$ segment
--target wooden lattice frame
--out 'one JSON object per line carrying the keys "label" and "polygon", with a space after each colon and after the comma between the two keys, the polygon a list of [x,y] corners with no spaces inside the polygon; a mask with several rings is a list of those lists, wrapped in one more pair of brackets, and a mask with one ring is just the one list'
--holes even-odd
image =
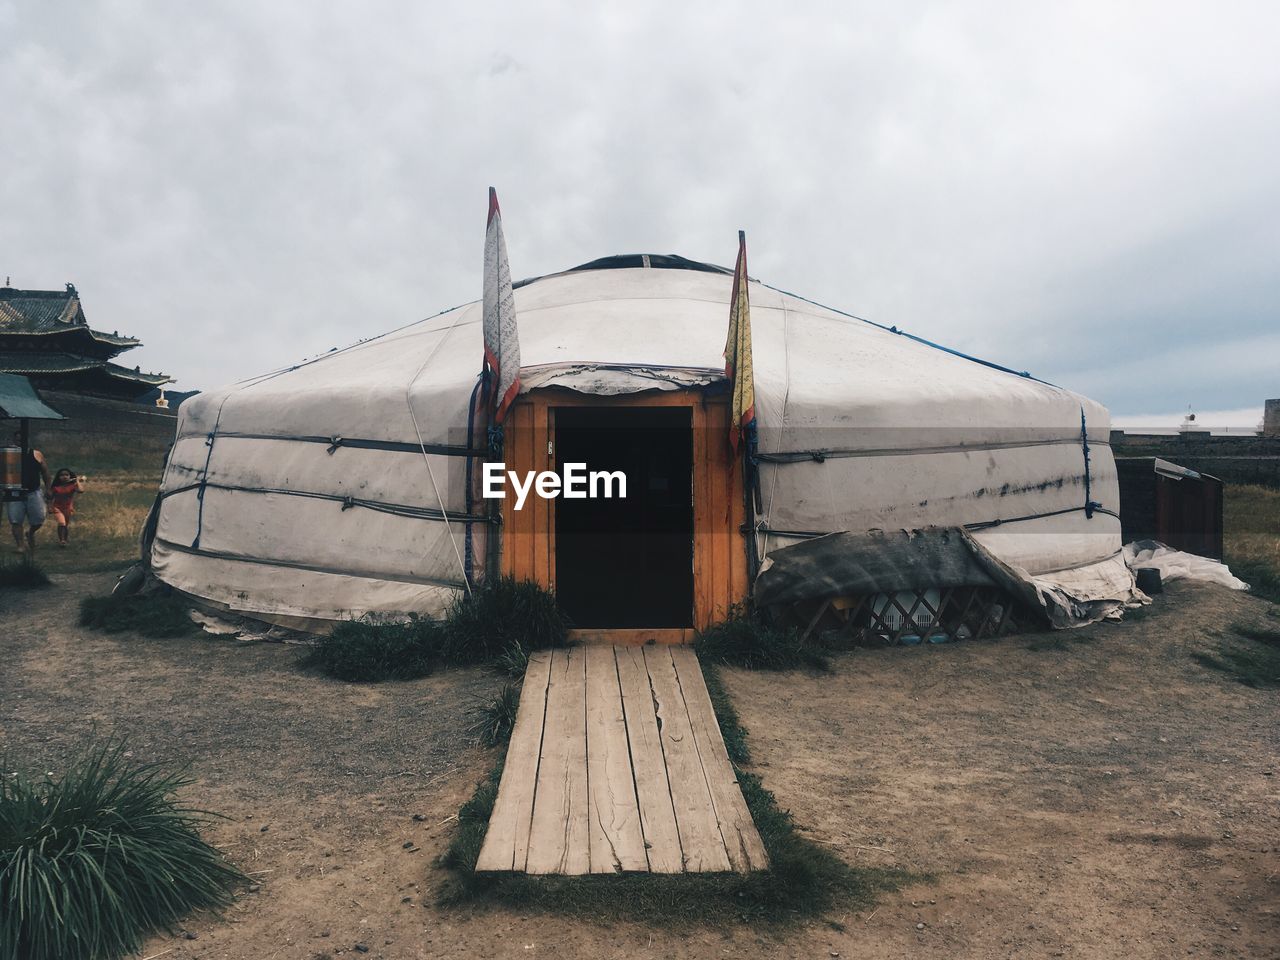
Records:
{"label": "wooden lattice frame", "polygon": [[[922,640],[946,636],[947,640],[983,638],[1004,635],[1021,629],[1015,612],[1016,602],[1010,594],[1000,588],[988,586],[961,586],[939,589],[923,589],[828,599],[794,605],[789,618],[805,625],[801,639],[807,639],[818,630],[835,630],[860,640],[898,645],[907,636],[919,636]],[[904,606],[901,597],[909,593],[913,599]],[[930,600],[929,593],[937,593],[936,605]],[[875,602],[882,597],[886,599],[883,604]]]}

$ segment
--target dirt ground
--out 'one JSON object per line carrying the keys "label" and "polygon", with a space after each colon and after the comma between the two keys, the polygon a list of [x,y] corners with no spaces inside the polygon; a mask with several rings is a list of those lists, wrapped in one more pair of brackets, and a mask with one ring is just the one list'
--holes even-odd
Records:
{"label": "dirt ground", "polygon": [[1265,602],[1215,588],[1172,585],[1149,616],[1123,626],[1101,625],[1068,634],[850,653],[837,658],[832,674],[724,672],[764,780],[812,837],[853,863],[897,866],[928,876],[866,910],[837,910],[827,918],[784,929],[751,929],[738,924],[674,930],[500,911],[442,910],[432,899],[441,876],[432,863],[447,844],[454,815],[492,759],[467,737],[468,710],[497,690],[501,680],[482,671],[454,671],[415,682],[374,686],[340,684],[296,669],[297,648],[210,638],[163,641],[88,633],[73,625],[79,597],[108,589],[110,576],[63,574],[53,590],[0,598],[0,750],[52,771],[92,733],[126,735],[137,758],[191,761],[190,804],[228,815],[205,834],[260,883],[222,918],[193,917],[184,936],[153,938],[144,957],[219,958],[620,957],[1066,958],[1280,957],[1280,709],[1277,692],[1244,687],[1190,659],[1232,622],[1270,623]]}

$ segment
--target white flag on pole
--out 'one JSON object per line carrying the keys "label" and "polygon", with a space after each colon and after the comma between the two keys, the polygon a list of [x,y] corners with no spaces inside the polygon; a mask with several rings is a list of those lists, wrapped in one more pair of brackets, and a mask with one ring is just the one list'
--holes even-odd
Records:
{"label": "white flag on pole", "polygon": [[484,359],[490,374],[491,400],[495,423],[501,424],[519,391],[520,352],[512,286],[506,246],[501,223],[501,215],[495,189],[489,189],[489,208],[484,253],[483,315]]}

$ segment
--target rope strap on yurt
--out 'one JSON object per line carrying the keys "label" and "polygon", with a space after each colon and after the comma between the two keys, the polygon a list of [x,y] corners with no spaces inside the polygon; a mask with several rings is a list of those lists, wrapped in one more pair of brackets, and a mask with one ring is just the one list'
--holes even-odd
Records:
{"label": "rope strap on yurt", "polygon": [[405,400],[428,474],[459,568],[463,575],[463,582],[469,596],[473,592],[465,563],[457,543],[447,510],[432,468],[426,443],[425,443],[412,401],[412,389],[415,382],[456,327],[463,312],[459,311],[451,325],[437,341],[416,372],[406,385]]}
{"label": "rope strap on yurt", "polygon": [[[163,491],[157,495],[164,499],[194,490],[214,489],[240,493],[253,493],[276,496],[286,496],[331,501],[341,504],[343,510],[359,507],[408,518],[439,520],[457,519],[484,522],[486,516],[461,513],[448,514],[435,508],[367,499],[341,494],[316,492],[287,488],[278,488],[238,485],[210,481],[206,479]],[[193,548],[199,549],[199,544],[193,544]]]}
{"label": "rope strap on yurt", "polygon": [[[332,456],[340,449],[355,449],[420,454],[424,446],[427,452],[436,456],[455,456],[473,458],[483,458],[488,453],[483,449],[472,449],[468,446],[453,444],[419,444],[415,442],[353,438],[334,435],[296,435],[217,430],[204,435],[206,442],[212,439],[237,439],[324,444],[327,452]],[[183,435],[177,439],[186,439],[191,435]]]}
{"label": "rope strap on yurt", "polygon": [[895,326],[888,326],[848,312],[819,303],[809,298],[798,295],[764,283],[759,283],[762,287],[831,312],[838,315],[870,325],[886,332],[901,336],[931,348],[983,366],[1060,389],[1057,385],[1033,376],[1027,371],[1020,371],[953,349],[900,329]]}
{"label": "rope strap on yurt", "polygon": [[[967,531],[980,531],[1005,525],[1082,512],[1085,508],[1080,505],[1051,511],[960,525]],[[762,534],[784,537],[791,539],[812,539],[828,536],[842,531],[805,531],[780,529],[761,524],[758,528]],[[1119,514],[1095,502],[1092,506],[1092,513],[1105,515],[1119,518]]]}
{"label": "rope strap on yurt", "polygon": [[468,458],[465,465],[465,496],[464,505],[468,518],[465,524],[464,547],[464,575],[468,584],[472,584],[474,576],[474,564],[473,521],[470,517],[474,508],[474,479],[473,458],[485,456],[486,451],[473,451],[476,405],[479,394],[485,383],[484,373],[482,370],[470,395],[468,404],[466,445],[468,452]]}
{"label": "rope strap on yurt", "polygon": [[1084,464],[1084,492],[1085,502],[1084,509],[1087,519],[1092,519],[1094,512],[1101,508],[1101,504],[1091,500],[1091,459],[1088,438],[1086,416],[1083,406],[1081,406],[1081,440]]}
{"label": "rope strap on yurt", "polygon": [[828,459],[862,458],[953,453],[962,453],[1059,445],[1076,445],[1079,441],[1073,436],[1064,437],[954,444],[912,448],[898,447],[855,449],[820,449],[758,453],[754,458],[759,462],[782,464],[813,462],[823,463]]}

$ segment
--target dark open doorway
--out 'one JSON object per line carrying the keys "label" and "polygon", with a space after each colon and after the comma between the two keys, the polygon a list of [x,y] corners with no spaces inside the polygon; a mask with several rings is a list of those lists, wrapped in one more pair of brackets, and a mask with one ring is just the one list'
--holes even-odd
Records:
{"label": "dark open doorway", "polygon": [[557,499],[555,507],[555,588],[561,607],[578,628],[688,628],[693,624],[693,582],[692,431],[691,410],[686,407],[559,407],[555,409],[555,460],[560,471],[566,463],[585,463],[587,471],[622,471],[626,477],[626,498]]}

